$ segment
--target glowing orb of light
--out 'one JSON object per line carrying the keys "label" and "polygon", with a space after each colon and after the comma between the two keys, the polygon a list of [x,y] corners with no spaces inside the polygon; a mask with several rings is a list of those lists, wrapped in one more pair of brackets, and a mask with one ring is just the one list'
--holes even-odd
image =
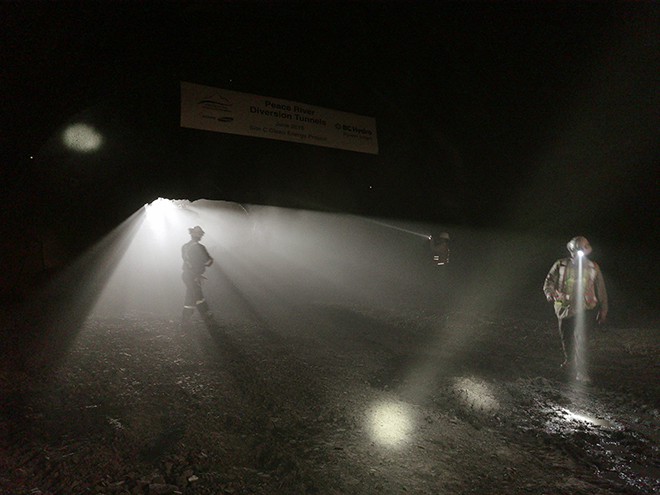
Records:
{"label": "glowing orb of light", "polygon": [[371,435],[376,442],[384,446],[391,447],[397,447],[409,440],[413,429],[412,413],[409,406],[404,403],[387,402],[378,405],[372,410],[369,418]]}
{"label": "glowing orb of light", "polygon": [[69,149],[83,153],[89,153],[99,149],[103,141],[103,136],[92,127],[86,124],[78,123],[70,126],[63,132],[63,142]]}

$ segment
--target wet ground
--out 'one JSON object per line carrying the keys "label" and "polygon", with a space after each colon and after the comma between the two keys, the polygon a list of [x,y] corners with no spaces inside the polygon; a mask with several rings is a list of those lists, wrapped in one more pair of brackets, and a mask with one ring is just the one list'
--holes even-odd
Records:
{"label": "wet ground", "polygon": [[5,358],[0,379],[3,401],[0,423],[0,493],[13,495],[106,493],[127,494],[502,494],[644,494],[660,492],[658,350],[657,327],[611,328],[592,335],[590,364],[593,386],[577,386],[560,373],[560,345],[553,319],[515,318],[484,314],[381,307],[346,301],[311,300],[284,307],[262,308],[261,318],[218,314],[218,328],[207,329],[200,320],[183,333],[174,320],[147,314],[109,318],[91,317],[78,328],[64,329],[76,337],[58,362],[47,358],[57,343],[13,331],[5,332]]}

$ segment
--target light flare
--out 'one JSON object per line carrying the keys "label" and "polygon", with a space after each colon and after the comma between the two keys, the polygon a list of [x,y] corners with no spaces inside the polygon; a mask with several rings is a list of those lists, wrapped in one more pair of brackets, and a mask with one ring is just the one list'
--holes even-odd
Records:
{"label": "light flare", "polygon": [[371,219],[367,219],[369,222],[394,230],[409,234],[427,239],[431,239],[431,236],[428,234],[418,232],[404,228],[385,223]]}
{"label": "light flare", "polygon": [[82,153],[90,153],[99,149],[103,142],[103,136],[94,128],[87,124],[80,123],[69,126],[63,133],[62,137],[64,144],[70,149]]}
{"label": "light flare", "polygon": [[171,199],[159,198],[150,204],[146,204],[144,205],[148,225],[154,234],[161,240],[165,238],[167,233],[172,226],[172,221],[177,212],[177,208]]}

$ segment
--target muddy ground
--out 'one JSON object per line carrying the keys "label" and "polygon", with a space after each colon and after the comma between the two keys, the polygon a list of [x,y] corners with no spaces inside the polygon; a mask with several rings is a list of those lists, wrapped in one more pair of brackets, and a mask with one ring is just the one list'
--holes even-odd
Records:
{"label": "muddy ground", "polygon": [[656,324],[632,328],[610,327],[591,336],[591,386],[577,386],[559,372],[560,349],[554,321],[549,317],[527,318],[361,304],[349,301],[310,300],[285,307],[262,308],[261,318],[219,315],[217,328],[207,328],[200,319],[183,332],[175,320],[148,314],[88,319],[78,328],[66,328],[76,337],[58,362],[48,358],[56,335],[32,337],[24,330],[3,332],[5,355],[1,377],[3,404],[0,426],[0,492],[4,494],[329,494],[639,494],[660,492],[658,343]]}

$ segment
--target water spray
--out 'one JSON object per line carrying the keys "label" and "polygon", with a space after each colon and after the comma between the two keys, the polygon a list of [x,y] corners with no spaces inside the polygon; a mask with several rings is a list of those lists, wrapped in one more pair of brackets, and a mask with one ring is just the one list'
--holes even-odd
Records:
{"label": "water spray", "polygon": [[388,228],[406,233],[417,236],[422,237],[429,240],[433,237],[428,234],[421,233],[414,231],[391,225],[373,220],[368,220],[369,222]]}
{"label": "water spray", "polygon": [[430,242],[430,247],[433,266],[443,266],[449,263],[449,257],[450,253],[448,241],[450,240],[449,233],[443,232],[434,239],[434,235],[422,233],[407,229],[372,220],[367,220],[378,225],[418,237],[421,237]]}

